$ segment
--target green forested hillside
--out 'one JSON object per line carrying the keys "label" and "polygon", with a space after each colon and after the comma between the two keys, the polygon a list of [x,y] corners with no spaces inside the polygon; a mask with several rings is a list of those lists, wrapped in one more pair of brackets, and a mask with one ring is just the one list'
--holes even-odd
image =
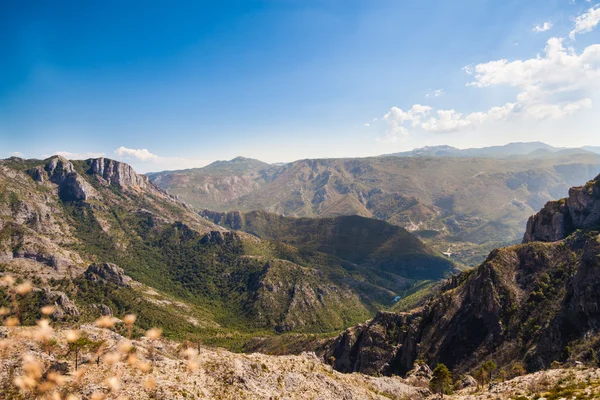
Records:
{"label": "green forested hillside", "polygon": [[[231,231],[208,220],[152,184],[145,176],[136,174],[128,165],[103,158],[71,162],[58,156],[43,161],[14,158],[0,162],[0,263],[4,272],[39,281],[46,291],[42,298],[65,302],[62,318],[74,320],[91,318],[107,308],[117,315],[131,309],[139,313],[142,325],[149,326],[161,319],[168,335],[206,340],[236,347],[251,336],[286,332],[323,333],[335,331],[369,318],[379,309],[390,306],[395,296],[424,278],[439,279],[454,270],[452,263],[441,257],[403,229],[380,221],[356,217],[325,219],[282,220],[276,224],[277,216],[257,212],[254,220],[255,232]],[[95,277],[87,268],[91,265],[116,265],[134,280],[127,288]]]}

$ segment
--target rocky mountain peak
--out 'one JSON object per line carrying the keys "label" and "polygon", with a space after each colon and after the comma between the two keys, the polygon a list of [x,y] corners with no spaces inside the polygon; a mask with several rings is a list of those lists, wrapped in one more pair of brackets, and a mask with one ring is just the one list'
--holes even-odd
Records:
{"label": "rocky mountain peak", "polygon": [[123,187],[132,187],[146,189],[149,184],[148,176],[137,174],[129,164],[110,159],[101,157],[101,158],[90,159],[86,161],[90,168],[89,172],[97,175],[103,179],[109,184],[113,183]]}
{"label": "rocky mountain peak", "polygon": [[60,198],[65,201],[74,201],[85,200],[95,197],[96,193],[92,186],[80,175],[76,171],[73,164],[68,160],[60,156],[54,156],[43,166],[39,166],[29,170],[28,173],[35,181],[43,183],[47,180],[57,185]]}
{"label": "rocky mountain peak", "polygon": [[589,182],[584,186],[576,187],[572,187],[569,191],[569,196],[565,199],[548,202],[541,211],[529,218],[526,231],[523,240],[524,243],[535,241],[543,241],[548,242],[562,240],[578,229],[588,229],[600,225],[600,175],[593,180]]}

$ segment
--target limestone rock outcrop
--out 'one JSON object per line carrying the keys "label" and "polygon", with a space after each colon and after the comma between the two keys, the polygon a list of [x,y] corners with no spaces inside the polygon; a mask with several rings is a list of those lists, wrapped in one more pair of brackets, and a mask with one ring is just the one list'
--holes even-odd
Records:
{"label": "limestone rock outcrop", "polygon": [[137,174],[130,165],[110,159],[104,158],[88,159],[89,172],[97,175],[101,177],[109,184],[116,184],[125,188],[140,188],[144,189],[148,187],[149,183],[148,176]]}
{"label": "limestone rock outcrop", "polygon": [[46,180],[58,185],[59,197],[64,201],[78,201],[85,200],[96,197],[95,189],[80,175],[76,172],[72,163],[59,155],[51,158],[44,167],[39,166],[28,171],[30,175],[35,181],[44,183]]}
{"label": "limestone rock outcrop", "polygon": [[244,226],[244,214],[239,211],[220,212],[209,210],[203,210],[198,213],[205,218],[218,225],[225,226],[231,229],[236,230],[241,230]]}
{"label": "limestone rock outcrop", "polygon": [[211,231],[204,236],[201,241],[203,243],[211,243],[215,244],[220,245],[226,242],[239,241],[240,239],[237,233],[233,232],[229,232]]}
{"label": "limestone rock outcrop", "polygon": [[335,368],[342,372],[360,372],[370,374],[380,374],[389,375],[393,373],[405,374],[413,367],[413,363],[417,356],[417,338],[413,333],[420,328],[414,325],[420,321],[421,314],[379,312],[372,320],[349,329],[340,335],[332,349],[331,355],[335,358]]}
{"label": "limestone rock outcrop", "polygon": [[125,275],[123,269],[119,267],[115,264],[109,263],[96,263],[89,265],[84,274],[87,279],[94,281],[103,280],[115,284],[119,286],[128,287],[130,286],[131,278]]}
{"label": "limestone rock outcrop", "polygon": [[564,239],[573,232],[578,229],[587,229],[600,225],[600,175],[594,180],[589,182],[584,186],[578,187],[574,187],[569,190],[569,196],[565,199],[548,202],[540,212],[529,218],[525,235],[524,234],[523,242],[541,241],[550,242]]}
{"label": "limestone rock outcrop", "polygon": [[55,305],[55,309],[51,316],[56,320],[62,320],[66,319],[70,317],[76,317],[80,316],[80,312],[78,308],[74,302],[67,296],[67,294],[61,291],[55,291],[48,288],[44,288],[43,291],[43,295],[46,303]]}

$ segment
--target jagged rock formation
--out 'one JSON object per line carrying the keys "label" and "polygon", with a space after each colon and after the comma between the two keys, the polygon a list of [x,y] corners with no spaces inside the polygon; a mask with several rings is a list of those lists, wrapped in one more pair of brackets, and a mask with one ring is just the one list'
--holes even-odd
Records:
{"label": "jagged rock formation", "polygon": [[122,187],[129,187],[145,189],[150,184],[147,176],[137,174],[130,165],[110,159],[104,158],[93,159],[87,160],[90,172],[98,175],[109,184],[116,184]]}
{"label": "jagged rock formation", "polygon": [[599,176],[595,180],[582,187],[574,187],[570,189],[568,198],[557,201],[548,202],[542,210],[528,220],[526,232],[523,241],[525,242],[538,241],[557,241],[565,238],[577,229],[587,229],[600,226],[600,191]]}
{"label": "jagged rock formation", "polygon": [[34,168],[28,171],[34,180],[42,183],[47,179],[58,186],[59,194],[60,198],[64,201],[73,201],[86,200],[97,196],[92,186],[76,172],[72,163],[60,156],[56,156],[51,158],[44,167],[40,166]]}
{"label": "jagged rock formation", "polygon": [[476,387],[478,386],[478,382],[470,375],[464,375],[460,380],[457,386],[458,389],[463,389],[467,388]]}
{"label": "jagged rock formation", "polygon": [[99,312],[100,315],[105,316],[113,316],[113,311],[111,308],[104,304],[92,304],[91,307]]}
{"label": "jagged rock formation", "polygon": [[119,286],[128,287],[130,282],[131,282],[131,278],[125,275],[123,269],[114,264],[110,263],[103,263],[101,264],[95,263],[90,265],[87,269],[84,274],[86,278],[90,280],[95,281],[99,279],[109,282],[113,283]]}
{"label": "jagged rock formation", "polygon": [[199,214],[218,225],[229,227],[230,229],[239,230],[243,229],[245,225],[244,220],[244,215],[241,211],[220,212],[209,210],[202,210]]}
{"label": "jagged rock formation", "polygon": [[[596,215],[600,202],[597,190],[600,181],[600,177],[581,188],[573,188],[570,199],[551,204],[531,219],[537,231],[529,231],[531,239],[538,237],[531,232],[561,232],[565,235],[572,232],[567,238],[553,242],[530,242],[493,251],[481,266],[452,278],[438,288],[438,293],[422,307],[411,312],[399,314],[380,312],[372,321],[344,331],[325,355],[335,357],[335,367],[340,371],[390,374],[395,373],[404,374],[411,369],[416,359],[424,359],[430,366],[442,361],[457,373],[465,373],[475,369],[488,359],[492,359],[507,372],[519,364],[532,371],[548,368],[553,361],[568,362],[586,360],[592,350],[600,351],[600,336],[597,332],[600,327],[600,233]],[[562,210],[563,218],[548,218],[549,210]],[[573,227],[581,229],[573,232]]]}
{"label": "jagged rock formation", "polygon": [[43,290],[43,296],[45,304],[53,304],[56,308],[52,314],[52,318],[56,320],[62,320],[68,317],[76,317],[80,316],[80,311],[74,302],[68,297],[66,293],[59,291],[50,290],[48,287]]}
{"label": "jagged rock formation", "polygon": [[149,181],[148,176],[137,174],[130,165],[115,160],[104,158],[98,158],[79,161],[80,165],[79,172],[72,162],[60,156],[54,156],[48,160],[45,165],[32,168],[26,172],[37,182],[43,183],[47,181],[58,185],[59,195],[63,201],[84,201],[88,199],[99,197],[98,193],[82,174],[93,176],[100,185],[108,186],[114,184],[125,190],[145,190],[158,195],[166,199],[183,204],[182,202],[170,196]]}
{"label": "jagged rock formation", "polygon": [[201,242],[205,244],[209,243],[219,245],[221,245],[227,242],[240,241],[240,237],[234,232],[233,232],[210,231],[202,238]]}

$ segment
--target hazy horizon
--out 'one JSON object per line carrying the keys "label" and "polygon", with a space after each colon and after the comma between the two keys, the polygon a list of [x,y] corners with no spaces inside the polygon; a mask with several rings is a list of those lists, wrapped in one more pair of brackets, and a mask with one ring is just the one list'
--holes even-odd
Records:
{"label": "hazy horizon", "polygon": [[[293,160],[277,161],[271,162],[241,154],[228,159],[217,159],[211,160],[202,165],[194,166],[183,168],[168,168],[157,170],[144,169],[144,164],[138,164],[142,165],[142,169],[136,169],[134,163],[126,162],[132,165],[137,172],[145,174],[198,168],[202,168],[217,162],[228,162],[238,158],[244,158],[258,161],[273,165],[280,164],[286,164],[308,159],[338,159],[361,158],[366,158],[384,156],[390,154],[395,154],[399,152],[388,153],[360,156],[355,157],[351,156],[329,157],[301,157]],[[45,154],[38,157],[29,157],[32,159],[46,159],[55,156],[60,156],[72,160],[82,160],[101,157],[118,160],[124,157],[116,157],[100,153],[93,153],[86,156],[74,154],[70,154],[66,152],[58,152],[54,154]],[[554,146],[548,143],[536,141],[534,142],[511,142],[494,145],[479,147],[461,147],[449,146],[461,150],[467,150],[480,149],[492,147],[501,147],[513,144],[522,144],[539,143],[551,146],[558,150],[581,149],[585,147],[597,147],[600,151],[600,146],[592,146],[586,145],[577,147],[561,146]],[[446,146],[450,145],[441,144],[439,145],[430,145],[411,149],[406,151],[414,151],[426,148],[432,148]],[[28,158],[23,154],[16,152],[9,155],[7,158],[11,157]]]}

